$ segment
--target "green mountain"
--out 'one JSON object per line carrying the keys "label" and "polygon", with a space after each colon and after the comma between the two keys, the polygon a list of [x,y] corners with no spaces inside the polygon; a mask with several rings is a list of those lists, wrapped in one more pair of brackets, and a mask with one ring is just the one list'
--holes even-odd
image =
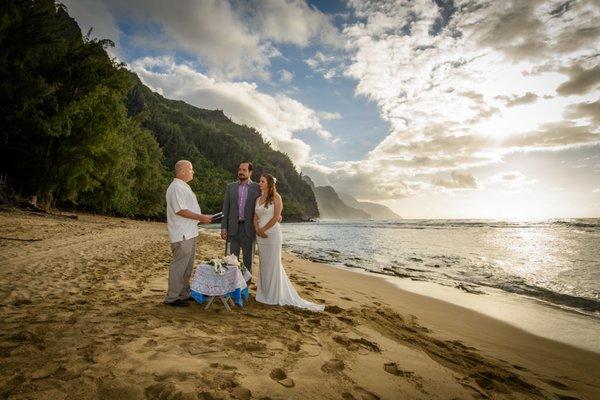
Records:
{"label": "green mountain", "polygon": [[378,203],[368,202],[360,202],[348,194],[336,192],[334,188],[330,186],[321,186],[317,187],[309,176],[303,174],[302,178],[314,191],[321,217],[328,219],[363,219],[386,220],[398,220],[402,218],[387,207]]}
{"label": "green mountain", "polygon": [[330,219],[369,219],[370,215],[362,210],[351,207],[347,205],[343,202],[335,191],[333,187],[329,186],[316,186],[314,190],[320,212],[321,218]]}
{"label": "green mountain", "polygon": [[338,192],[339,198],[347,205],[356,209],[364,211],[370,215],[371,219],[378,220],[399,220],[403,218],[397,214],[387,207],[381,204],[370,202],[359,202],[352,196],[344,193]]}
{"label": "green mountain", "polygon": [[239,161],[252,161],[255,166],[254,179],[263,172],[269,172],[278,178],[278,188],[284,199],[284,220],[305,220],[319,217],[313,190],[302,179],[287,155],[272,149],[255,129],[234,123],[220,111],[200,109],[180,101],[168,100],[144,86],[136,76],[107,55],[106,48],[113,45],[110,41],[85,37],[62,4],[51,0],[5,0],[0,7],[0,139],[0,180],[22,197],[36,197],[39,205],[64,207],[108,214],[159,218],[164,217],[164,192],[172,176],[173,164],[180,159],[190,159],[198,173],[192,184],[204,212],[213,213],[221,209],[226,184],[235,179]]}
{"label": "green mountain", "polygon": [[138,77],[132,74],[132,78],[136,83],[127,100],[128,109],[131,115],[140,119],[142,127],[152,132],[164,153],[166,166],[173,165],[179,159],[186,158],[191,160],[198,170],[197,177],[192,185],[198,195],[201,205],[212,212],[221,210],[225,185],[236,178],[239,163],[243,161],[251,161],[254,166],[253,178],[257,181],[262,173],[267,172],[276,177],[278,190],[284,199],[284,220],[307,220],[319,217],[318,210],[314,194],[309,186],[302,178],[287,155],[271,148],[254,128],[234,123],[219,110],[208,110],[195,107],[184,102],[167,99],[142,84]]}

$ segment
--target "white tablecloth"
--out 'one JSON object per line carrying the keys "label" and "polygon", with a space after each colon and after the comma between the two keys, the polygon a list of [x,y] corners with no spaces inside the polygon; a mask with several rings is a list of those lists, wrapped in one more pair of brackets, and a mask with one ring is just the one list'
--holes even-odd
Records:
{"label": "white tablecloth", "polygon": [[[224,275],[220,275],[215,272],[213,266],[202,263],[198,265],[191,283],[191,289],[206,296],[222,296],[239,289],[243,290],[247,287],[246,280],[238,267],[234,266],[227,266],[227,270]],[[247,272],[246,273],[248,278],[252,276]]]}

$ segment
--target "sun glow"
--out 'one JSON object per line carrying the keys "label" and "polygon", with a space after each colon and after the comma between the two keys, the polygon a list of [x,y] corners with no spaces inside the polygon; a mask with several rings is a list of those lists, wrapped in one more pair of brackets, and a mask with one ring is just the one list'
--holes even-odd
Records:
{"label": "sun glow", "polygon": [[[588,203],[571,193],[548,190],[517,189],[515,190],[498,190],[482,191],[484,190],[445,191],[427,195],[423,194],[408,198],[386,202],[395,211],[404,218],[425,219],[433,218],[450,219],[469,219],[474,218],[512,220],[533,220],[555,218],[571,218],[586,217],[600,214],[600,204]],[[566,202],[581,205],[575,209],[566,212],[563,206]]]}

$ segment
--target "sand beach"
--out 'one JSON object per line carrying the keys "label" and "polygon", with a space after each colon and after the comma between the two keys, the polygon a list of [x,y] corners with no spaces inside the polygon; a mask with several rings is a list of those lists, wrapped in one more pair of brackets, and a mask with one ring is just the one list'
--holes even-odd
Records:
{"label": "sand beach", "polygon": [[[0,399],[453,399],[600,399],[600,354],[538,337],[500,321],[459,306],[399,289],[381,277],[342,270],[285,254],[284,266],[303,298],[328,305],[324,313],[316,314],[291,308],[267,306],[253,300],[255,288],[251,286],[251,301],[244,307],[228,312],[218,304],[207,310],[197,303],[180,310],[163,305],[170,253],[165,224],[82,214],[76,220],[6,209],[0,212]],[[224,244],[213,232],[203,231],[198,240],[197,261],[222,254]]]}

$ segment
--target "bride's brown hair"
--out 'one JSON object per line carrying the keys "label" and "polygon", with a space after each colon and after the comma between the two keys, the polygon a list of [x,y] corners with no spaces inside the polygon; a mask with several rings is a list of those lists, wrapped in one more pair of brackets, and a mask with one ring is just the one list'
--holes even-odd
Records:
{"label": "bride's brown hair", "polygon": [[275,178],[272,175],[268,173],[263,173],[265,174],[260,175],[265,178],[267,182],[267,197],[265,203],[265,207],[267,207],[271,204],[273,204],[275,195],[277,193],[276,184]]}

